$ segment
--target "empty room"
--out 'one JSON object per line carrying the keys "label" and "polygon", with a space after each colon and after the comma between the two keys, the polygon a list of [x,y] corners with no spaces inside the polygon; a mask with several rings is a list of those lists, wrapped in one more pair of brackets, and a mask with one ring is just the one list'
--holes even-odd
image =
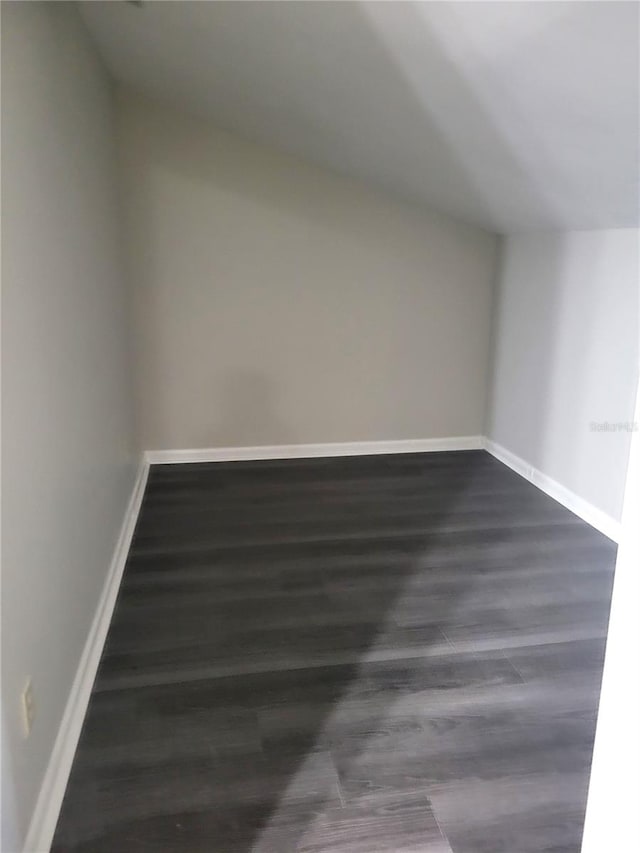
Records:
{"label": "empty room", "polygon": [[52,2],[1,0],[2,178],[2,853],[630,853],[639,849],[640,592],[639,5],[634,2],[383,2],[300,0]]}

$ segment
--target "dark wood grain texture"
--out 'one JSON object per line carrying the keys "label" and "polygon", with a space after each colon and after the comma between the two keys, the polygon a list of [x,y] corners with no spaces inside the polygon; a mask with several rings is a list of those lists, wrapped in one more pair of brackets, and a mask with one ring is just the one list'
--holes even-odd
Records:
{"label": "dark wood grain texture", "polygon": [[615,545],[483,451],[350,458],[153,466],[54,840],[55,853],[105,853],[113,851],[203,851],[285,853],[292,851],[471,853],[579,853],[615,558]]}

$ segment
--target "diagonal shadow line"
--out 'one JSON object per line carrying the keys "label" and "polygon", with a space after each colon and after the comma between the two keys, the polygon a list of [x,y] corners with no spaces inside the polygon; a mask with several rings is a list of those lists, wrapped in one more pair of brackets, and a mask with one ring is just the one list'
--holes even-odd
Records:
{"label": "diagonal shadow line", "polygon": [[[390,749],[414,750],[420,723],[414,698],[427,688],[435,694],[491,680],[520,683],[520,677],[506,659],[489,671],[477,660],[452,659],[442,632],[470,593],[469,566],[481,575],[496,559],[482,561],[482,544],[496,545],[520,510],[507,508],[511,496],[490,486],[494,461],[480,451],[386,457],[154,467],[60,819],[54,850],[148,849],[177,850],[219,849],[233,853],[260,850],[292,850],[326,823],[346,821],[350,832],[357,832],[359,808],[397,817],[407,833],[419,812],[422,836],[442,837],[425,795],[425,780],[454,778],[462,769],[458,759],[428,765],[419,754],[394,776],[383,771]],[[358,767],[359,756],[373,741],[382,759],[379,768]],[[438,585],[438,567],[459,582]]]}

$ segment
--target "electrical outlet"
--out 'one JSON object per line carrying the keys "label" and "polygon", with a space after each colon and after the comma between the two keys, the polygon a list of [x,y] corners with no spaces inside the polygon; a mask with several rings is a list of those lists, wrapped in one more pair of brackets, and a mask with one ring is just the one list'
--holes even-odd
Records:
{"label": "electrical outlet", "polygon": [[23,733],[25,738],[28,737],[31,731],[35,715],[35,709],[32,684],[30,677],[26,683],[21,695],[22,705],[22,711]]}

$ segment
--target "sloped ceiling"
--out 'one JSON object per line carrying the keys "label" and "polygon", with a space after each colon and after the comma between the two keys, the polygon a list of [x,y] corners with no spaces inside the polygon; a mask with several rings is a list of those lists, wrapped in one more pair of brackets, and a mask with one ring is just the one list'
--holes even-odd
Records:
{"label": "sloped ceiling", "polygon": [[81,12],[115,78],[137,90],[204,117],[226,129],[279,148],[491,230],[506,233],[532,229],[625,227],[638,225],[638,4],[623,2],[499,2],[493,3],[319,2],[90,2],[80,4]]}

